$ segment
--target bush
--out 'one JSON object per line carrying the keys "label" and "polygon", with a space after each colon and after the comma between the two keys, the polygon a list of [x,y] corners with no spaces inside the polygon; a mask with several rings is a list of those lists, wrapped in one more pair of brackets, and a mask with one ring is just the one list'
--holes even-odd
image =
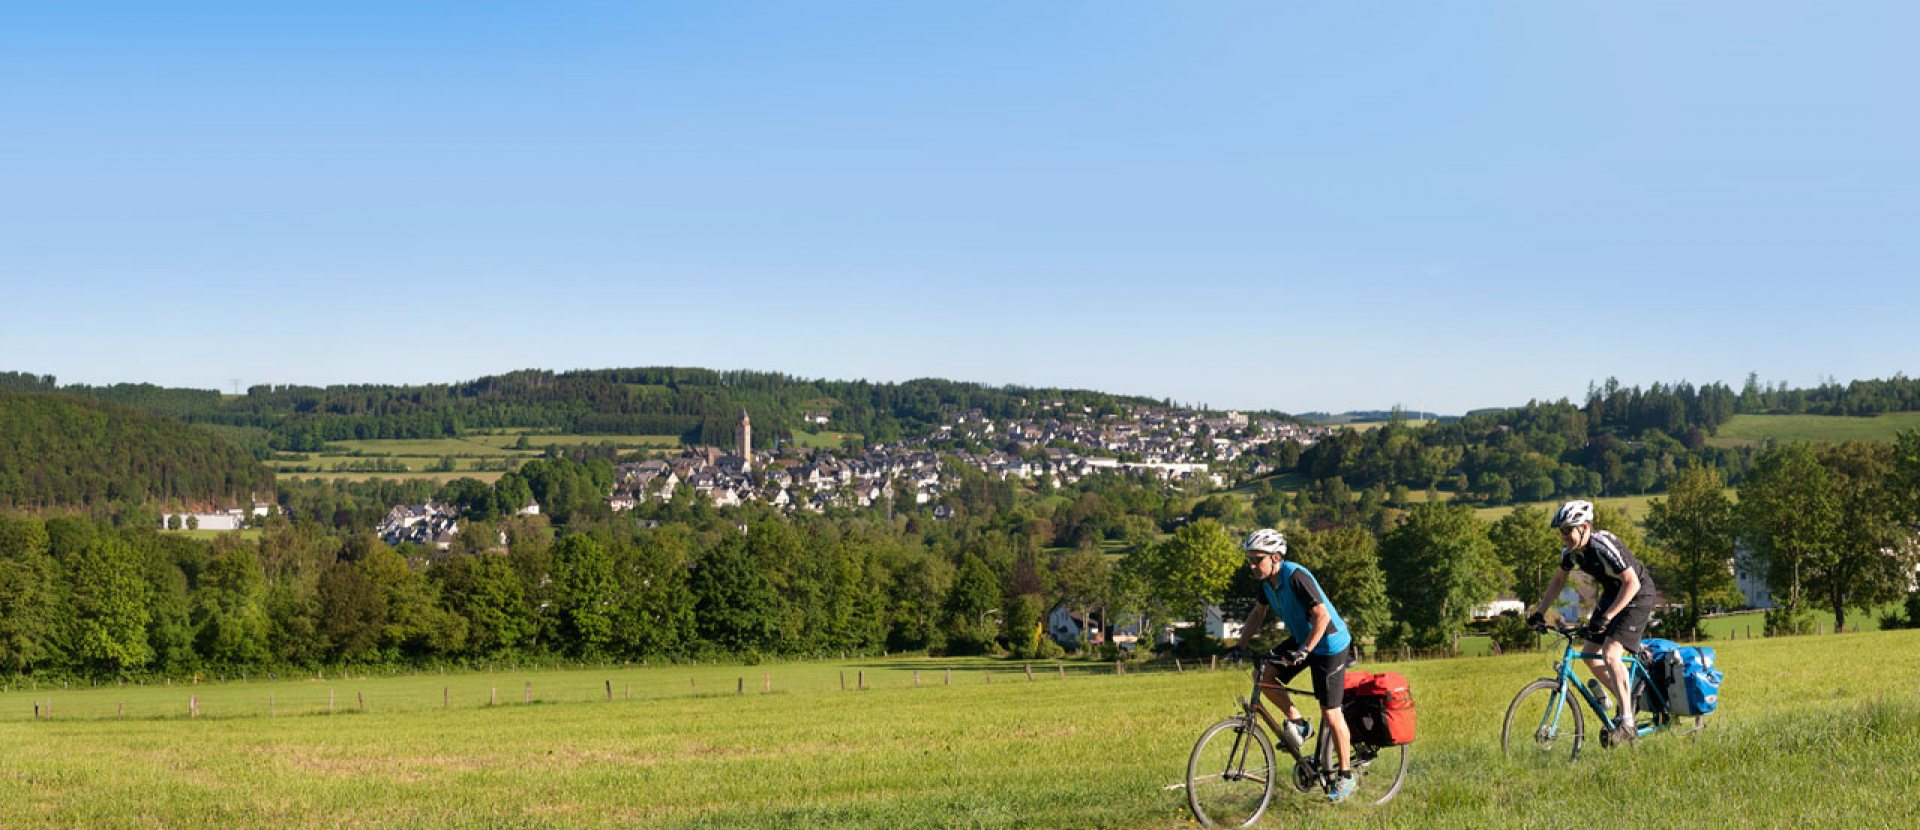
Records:
{"label": "bush", "polygon": [[1780,636],[1805,635],[1814,633],[1816,623],[1814,615],[1804,609],[1794,614],[1789,614],[1786,608],[1776,608],[1765,613],[1765,627],[1767,636]]}
{"label": "bush", "polygon": [[1173,656],[1185,659],[1205,658],[1214,655],[1226,652],[1225,642],[1209,637],[1203,632],[1196,631],[1181,635],[1178,643],[1171,649]]}
{"label": "bush", "polygon": [[1493,643],[1501,652],[1514,651],[1532,651],[1538,647],[1538,636],[1517,613],[1509,612],[1501,615],[1493,621],[1490,634]]}
{"label": "bush", "polygon": [[1036,660],[1056,660],[1064,657],[1066,653],[1065,648],[1048,636],[1041,639],[1040,643],[1033,656]]}

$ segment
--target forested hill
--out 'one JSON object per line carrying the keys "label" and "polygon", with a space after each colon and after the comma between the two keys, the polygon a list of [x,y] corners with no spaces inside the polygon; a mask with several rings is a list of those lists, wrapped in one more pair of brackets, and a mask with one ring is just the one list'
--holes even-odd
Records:
{"label": "forested hill", "polygon": [[268,499],[274,489],[272,473],[248,452],[206,430],[108,402],[64,395],[13,392],[0,388],[0,508],[29,509],[57,506],[88,506],[107,503],[149,503],[216,506],[232,506],[251,496]]}
{"label": "forested hill", "polygon": [[325,441],[385,438],[430,438],[452,436],[479,429],[516,428],[585,434],[676,435],[691,443],[729,445],[742,409],[751,413],[755,445],[764,447],[802,427],[805,415],[826,415],[828,430],[860,434],[870,441],[889,442],[925,434],[956,412],[977,409],[994,419],[1045,414],[1053,402],[1100,412],[1116,411],[1121,404],[1161,402],[1090,391],[989,386],[935,379],[890,383],[801,379],[779,373],[657,367],[561,372],[526,370],[459,383],[422,385],[256,386],[240,396],[139,384],[57,387],[52,377],[13,373],[0,374],[0,388],[36,389],[97,398],[188,421],[268,430],[273,448],[298,451],[315,450]]}

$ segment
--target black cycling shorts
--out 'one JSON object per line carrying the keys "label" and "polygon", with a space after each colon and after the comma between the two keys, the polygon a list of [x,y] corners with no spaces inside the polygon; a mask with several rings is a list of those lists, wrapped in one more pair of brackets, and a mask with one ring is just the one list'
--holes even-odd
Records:
{"label": "black cycling shorts", "polygon": [[[1309,654],[1305,662],[1289,667],[1274,666],[1274,678],[1281,683],[1288,683],[1304,669],[1312,669],[1311,678],[1314,693],[1324,709],[1340,708],[1344,699],[1344,672],[1357,661],[1353,648],[1349,646],[1345,651],[1331,655]],[[1290,639],[1275,651],[1298,649],[1298,643]]]}
{"label": "black cycling shorts", "polygon": [[[1653,606],[1651,602],[1630,604],[1610,621],[1602,637],[1597,642],[1618,642],[1628,652],[1637,652],[1642,638],[1651,620]],[[1609,594],[1601,598],[1597,607],[1603,609],[1611,605],[1617,595]],[[1588,642],[1596,642],[1590,637]]]}

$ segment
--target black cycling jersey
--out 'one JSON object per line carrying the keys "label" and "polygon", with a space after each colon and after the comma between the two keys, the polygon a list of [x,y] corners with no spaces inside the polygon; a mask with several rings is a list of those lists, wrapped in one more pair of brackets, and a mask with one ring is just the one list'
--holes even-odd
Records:
{"label": "black cycling jersey", "polygon": [[1639,588],[1632,604],[1651,603],[1654,590],[1651,578],[1645,567],[1614,534],[1603,530],[1592,530],[1587,545],[1580,549],[1563,548],[1561,567],[1562,571],[1571,571],[1577,567],[1595,580],[1603,596],[1610,598],[1617,596],[1622,587],[1624,573],[1630,570],[1638,576]]}

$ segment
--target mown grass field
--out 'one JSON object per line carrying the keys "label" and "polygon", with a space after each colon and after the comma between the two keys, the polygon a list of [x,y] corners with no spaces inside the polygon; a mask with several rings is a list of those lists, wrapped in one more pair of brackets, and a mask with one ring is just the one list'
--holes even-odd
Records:
{"label": "mown grass field", "polygon": [[860,439],[861,435],[857,433],[851,433],[828,431],[819,432],[793,432],[793,443],[797,446],[804,448],[839,449],[846,438]]}
{"label": "mown grass field", "polygon": [[[1178,783],[1191,742],[1206,725],[1228,713],[1247,680],[1236,670],[1108,674],[1110,667],[1085,664],[1064,680],[1044,664],[1030,683],[1013,665],[958,660],[898,658],[843,663],[631,668],[213,684],[191,687],[0,692],[0,821],[6,827],[607,827],[1164,828],[1189,826]],[[1713,725],[1698,739],[1658,734],[1627,750],[1590,749],[1578,764],[1536,769],[1510,764],[1498,751],[1499,722],[1514,691],[1549,668],[1550,658],[1537,654],[1397,664],[1413,685],[1421,719],[1409,782],[1397,800],[1383,808],[1337,807],[1282,792],[1262,827],[1558,828],[1591,824],[1764,827],[1910,827],[1920,820],[1913,771],[1920,762],[1920,630],[1717,643],[1720,666],[1730,675]],[[201,695],[202,718],[185,718],[187,694]],[[31,719],[34,700],[53,703],[52,719]],[[850,687],[864,670],[867,691],[839,691],[842,670]],[[336,715],[324,714],[327,691],[336,694]],[[368,712],[349,711],[364,692]],[[520,702],[530,681],[536,702]],[[126,720],[111,717],[124,699]]]}
{"label": "mown grass field", "polygon": [[[267,462],[279,475],[300,478],[367,480],[371,479],[448,481],[466,476],[491,483],[503,474],[503,467],[516,467],[527,459],[539,457],[550,444],[564,447],[611,442],[622,452],[647,451],[659,454],[681,446],[678,435],[558,435],[526,434],[529,449],[513,449],[522,436],[517,430],[438,439],[381,439],[330,442],[328,452],[298,454],[299,458],[277,459]],[[380,471],[341,469],[335,467],[371,464],[376,461],[405,464],[407,471]],[[451,458],[453,471],[429,471]]]}
{"label": "mown grass field", "polygon": [[1780,442],[1842,442],[1847,441],[1892,442],[1900,431],[1920,429],[1920,412],[1898,412],[1869,417],[1806,415],[1734,415],[1708,442],[1720,446],[1736,446],[1759,443],[1769,439]]}

